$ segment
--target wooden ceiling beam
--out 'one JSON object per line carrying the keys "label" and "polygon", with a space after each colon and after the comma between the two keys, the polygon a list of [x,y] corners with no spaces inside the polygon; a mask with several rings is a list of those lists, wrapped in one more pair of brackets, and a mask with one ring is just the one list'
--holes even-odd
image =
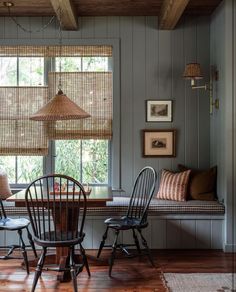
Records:
{"label": "wooden ceiling beam", "polygon": [[67,30],[76,30],[78,29],[78,25],[77,14],[73,4],[71,0],[50,0],[50,1],[55,12],[59,21],[61,18],[61,21],[62,29]]}
{"label": "wooden ceiling beam", "polygon": [[159,16],[159,28],[165,30],[170,30],[174,29],[176,25],[183,13],[186,7],[190,0],[164,0],[163,2]]}

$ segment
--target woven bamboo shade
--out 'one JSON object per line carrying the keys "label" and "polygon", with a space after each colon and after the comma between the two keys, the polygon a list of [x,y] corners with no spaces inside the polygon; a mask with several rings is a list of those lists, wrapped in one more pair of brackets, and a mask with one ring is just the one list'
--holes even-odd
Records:
{"label": "woven bamboo shade", "polygon": [[108,46],[100,45],[98,46],[62,46],[60,52],[60,46],[48,46],[47,49],[47,57],[60,57],[60,56],[64,57],[68,56],[73,57],[112,57],[112,46]]}
{"label": "woven bamboo shade", "polygon": [[0,155],[46,155],[48,151],[48,142],[46,125],[41,122],[30,121],[29,116],[43,105],[47,101],[48,91],[47,87],[0,87],[0,131],[1,135],[0,144]]}
{"label": "woven bamboo shade", "polygon": [[[49,88],[41,86],[35,87],[0,87],[0,155],[46,155],[48,152],[48,139],[84,139],[91,138],[110,139],[112,135],[112,73],[104,72],[80,72],[70,73],[62,72],[62,90],[69,98],[88,113],[92,115],[89,119],[82,120],[47,122],[32,121],[28,118],[41,108],[57,93],[59,77],[58,72],[49,74]],[[100,45],[98,46],[0,46],[0,57],[42,57],[46,58],[65,57],[112,57],[112,46],[106,46]]]}
{"label": "woven bamboo shade", "polygon": [[40,57],[60,57],[58,56],[67,57],[96,57],[94,56],[103,57],[112,57],[112,46],[106,46],[102,45],[94,46],[62,46],[56,45],[58,46],[0,46],[0,56],[23,57],[35,56]]}
{"label": "woven bamboo shade", "polygon": [[111,139],[112,135],[112,72],[64,72],[60,73],[56,72],[51,72],[49,75],[49,96],[53,95],[57,87],[60,74],[63,86],[63,89],[70,98],[73,101],[84,109],[87,113],[91,114],[91,117],[86,119],[80,120],[57,121],[54,123],[50,123],[48,135],[50,139],[96,139]]}
{"label": "woven bamboo shade", "polygon": [[201,70],[200,65],[199,63],[190,63],[186,65],[185,70],[183,76],[184,78],[189,79],[202,79],[203,77]]}

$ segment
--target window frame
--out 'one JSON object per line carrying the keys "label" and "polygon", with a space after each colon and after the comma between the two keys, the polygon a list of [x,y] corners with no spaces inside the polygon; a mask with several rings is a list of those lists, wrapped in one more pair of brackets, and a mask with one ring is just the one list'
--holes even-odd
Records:
{"label": "window frame", "polygon": [[[44,174],[51,173],[55,173],[55,161],[57,156],[56,153],[56,145],[55,140],[50,140],[49,143],[49,149],[51,149],[50,153],[51,154],[44,157],[45,161],[43,168],[43,172]],[[107,184],[92,184],[90,183],[91,186],[95,185],[98,186],[111,186],[111,164],[112,166],[111,159],[111,144],[112,144],[110,140],[108,142],[108,180]],[[51,71],[56,71],[56,57],[52,58],[47,58],[47,71],[46,69],[44,70],[45,74],[45,79],[44,81],[46,85],[47,83],[48,73],[51,69]],[[110,68],[113,73],[113,59],[112,57],[108,57],[108,71]],[[87,71],[83,71],[83,57],[79,57],[81,58],[81,71],[79,72],[85,72]],[[48,172],[48,167],[50,167],[50,172]],[[82,168],[82,164],[80,164],[80,168]]]}
{"label": "window frame", "polygon": [[[67,39],[66,44],[64,43],[61,45],[85,45],[111,45],[113,48],[112,64],[113,72],[113,118],[112,129],[113,135],[112,140],[109,141],[108,154],[110,158],[108,160],[109,164],[108,179],[108,185],[117,190],[121,190],[121,146],[120,142],[121,138],[120,125],[121,127],[120,112],[120,41],[117,37],[117,39]],[[12,40],[8,39],[0,39],[0,45],[6,46],[19,45],[33,45],[31,46],[40,45],[58,45],[58,39],[22,39],[17,39]],[[43,173],[52,173],[54,169],[55,164],[54,160],[55,154],[55,145],[54,141],[49,141],[49,151],[48,155],[43,157]],[[11,188],[24,188],[29,184],[11,184]],[[44,70],[45,76],[48,71],[48,63],[47,61]],[[47,81],[47,77],[46,75],[44,81]],[[49,69],[52,65],[51,63]]]}

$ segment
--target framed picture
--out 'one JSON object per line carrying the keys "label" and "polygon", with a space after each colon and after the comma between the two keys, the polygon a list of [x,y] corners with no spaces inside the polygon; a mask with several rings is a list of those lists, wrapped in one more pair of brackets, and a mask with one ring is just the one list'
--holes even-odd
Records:
{"label": "framed picture", "polygon": [[172,120],[172,100],[147,100],[146,103],[146,121],[149,122],[171,122]]}
{"label": "framed picture", "polygon": [[143,157],[175,157],[175,146],[176,130],[143,130]]}

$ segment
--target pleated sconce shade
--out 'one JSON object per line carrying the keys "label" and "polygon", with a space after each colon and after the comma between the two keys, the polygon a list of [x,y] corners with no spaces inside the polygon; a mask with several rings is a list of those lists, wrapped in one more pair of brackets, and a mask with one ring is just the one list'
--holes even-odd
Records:
{"label": "pleated sconce shade", "polygon": [[185,70],[183,76],[186,79],[191,79],[191,86],[195,86],[195,80],[198,79],[202,79],[203,77],[201,70],[200,65],[199,63],[190,63],[186,65]]}
{"label": "pleated sconce shade", "polygon": [[71,100],[60,90],[58,92],[50,101],[34,114],[30,117],[31,120],[40,121],[49,121],[77,119],[81,119],[90,117],[90,114],[89,114],[82,109],[75,103]]}
{"label": "pleated sconce shade", "polygon": [[201,70],[200,65],[199,63],[190,63],[186,65],[185,70],[183,76],[184,78],[189,79],[202,79],[203,77]]}
{"label": "pleated sconce shade", "polygon": [[3,201],[4,200],[9,197],[12,193],[9,185],[8,178],[6,173],[0,170],[0,197]]}

